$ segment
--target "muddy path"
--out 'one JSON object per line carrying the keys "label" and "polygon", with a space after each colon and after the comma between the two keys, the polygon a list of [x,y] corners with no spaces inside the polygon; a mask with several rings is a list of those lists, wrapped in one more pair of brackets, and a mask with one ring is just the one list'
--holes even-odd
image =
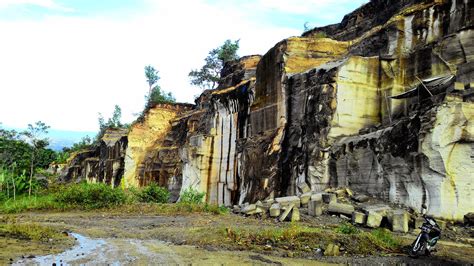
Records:
{"label": "muddy path", "polygon": [[[9,215],[9,219],[14,219],[18,223],[27,223],[32,222],[78,234],[78,241],[72,251],[68,247],[64,258],[59,255],[24,259],[32,254],[25,254],[23,259],[16,257],[15,261],[21,264],[28,263],[46,265],[58,258],[69,264],[111,263],[126,264],[207,264],[247,265],[264,264],[299,265],[351,264],[358,265],[395,265],[403,263],[413,265],[464,265],[474,262],[474,248],[469,245],[446,241],[439,245],[438,252],[434,255],[417,259],[410,258],[404,254],[383,254],[371,256],[341,254],[337,257],[322,256],[318,250],[310,248],[308,252],[300,254],[294,254],[288,251],[263,247],[250,249],[244,246],[226,244],[221,241],[222,237],[219,233],[231,228],[252,228],[258,231],[286,225],[269,220],[263,220],[235,215],[213,215],[204,213],[166,216],[135,213],[85,212],[66,212],[64,213],[32,213]],[[309,225],[329,229],[340,221],[326,218],[321,220],[314,220]],[[76,249],[81,246],[94,247],[84,252]],[[406,242],[409,243],[415,236],[406,234]],[[97,243],[91,246],[86,243]]]}

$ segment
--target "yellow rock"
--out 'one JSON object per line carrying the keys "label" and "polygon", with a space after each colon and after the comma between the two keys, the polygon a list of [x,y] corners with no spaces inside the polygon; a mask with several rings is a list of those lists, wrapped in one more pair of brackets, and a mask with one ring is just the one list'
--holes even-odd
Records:
{"label": "yellow rock", "polygon": [[139,181],[141,169],[148,153],[152,151],[160,148],[164,137],[171,127],[171,122],[182,110],[177,106],[162,104],[164,105],[158,105],[150,109],[146,114],[142,122],[138,122],[132,125],[128,138],[128,145],[125,158],[125,169],[124,178],[126,187],[137,187],[141,185]]}

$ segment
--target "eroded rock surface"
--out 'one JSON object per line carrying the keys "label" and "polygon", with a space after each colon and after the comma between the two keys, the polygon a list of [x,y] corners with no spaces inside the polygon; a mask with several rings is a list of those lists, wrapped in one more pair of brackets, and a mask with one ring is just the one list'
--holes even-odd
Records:
{"label": "eroded rock surface", "polygon": [[[217,90],[204,92],[197,100],[194,107],[180,105],[152,108],[146,115],[144,121],[135,124],[130,131],[125,158],[125,181],[128,186],[141,186],[153,181],[169,188],[175,201],[182,190],[192,186],[206,193],[206,202],[231,206],[266,199],[322,191],[329,187],[350,187],[353,191],[419,209],[422,203],[428,204],[430,214],[453,220],[462,220],[465,214],[474,211],[471,200],[473,175],[473,137],[474,53],[473,2],[457,0],[373,0],[344,18],[341,23],[311,30],[300,37],[292,37],[278,43],[263,56],[248,56],[226,64]],[[78,168],[70,168],[71,176],[81,176],[85,163]],[[102,156],[82,154],[102,160]]]}

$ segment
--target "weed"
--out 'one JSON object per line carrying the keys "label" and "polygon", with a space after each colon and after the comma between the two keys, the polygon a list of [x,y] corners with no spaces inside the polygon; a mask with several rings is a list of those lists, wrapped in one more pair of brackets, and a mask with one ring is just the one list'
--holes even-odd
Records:
{"label": "weed", "polygon": [[82,183],[78,184],[75,184],[64,188],[63,190],[56,194],[56,201],[63,204],[69,204],[75,207],[86,209],[91,209],[104,208],[124,204],[127,198],[123,190],[117,188],[113,188],[105,184],[99,183],[95,184]]}
{"label": "weed", "polygon": [[170,192],[165,188],[161,187],[154,183],[153,183],[148,186],[144,187],[142,190],[138,191],[137,195],[140,202],[146,202],[163,203],[167,203],[169,199],[170,195]]}
{"label": "weed", "polygon": [[180,200],[178,201],[185,203],[200,203],[203,201],[205,194],[204,192],[200,192],[195,189],[194,189],[191,187],[189,187],[189,188],[183,191],[180,196]]}
{"label": "weed", "polygon": [[38,210],[63,209],[65,208],[64,204],[60,203],[55,200],[55,197],[52,193],[47,195],[37,195],[29,197],[25,195],[20,196],[15,200],[11,198],[3,202],[0,206],[0,213],[17,213],[25,211]]}
{"label": "weed", "polygon": [[359,232],[359,230],[353,225],[349,223],[341,223],[336,229],[335,227],[335,232],[343,234],[350,234],[348,235],[354,234],[358,234]]}

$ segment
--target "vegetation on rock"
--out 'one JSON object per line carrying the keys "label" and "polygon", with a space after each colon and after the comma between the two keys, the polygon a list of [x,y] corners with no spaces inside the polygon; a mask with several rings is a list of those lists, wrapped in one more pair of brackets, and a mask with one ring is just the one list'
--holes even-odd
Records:
{"label": "vegetation on rock", "polygon": [[190,78],[190,83],[203,89],[213,89],[217,88],[218,83],[220,79],[221,70],[226,62],[238,59],[237,52],[239,48],[239,40],[233,41],[227,39],[224,44],[216,48],[211,50],[206,58],[204,59],[205,63],[200,69],[193,69],[188,75]]}

